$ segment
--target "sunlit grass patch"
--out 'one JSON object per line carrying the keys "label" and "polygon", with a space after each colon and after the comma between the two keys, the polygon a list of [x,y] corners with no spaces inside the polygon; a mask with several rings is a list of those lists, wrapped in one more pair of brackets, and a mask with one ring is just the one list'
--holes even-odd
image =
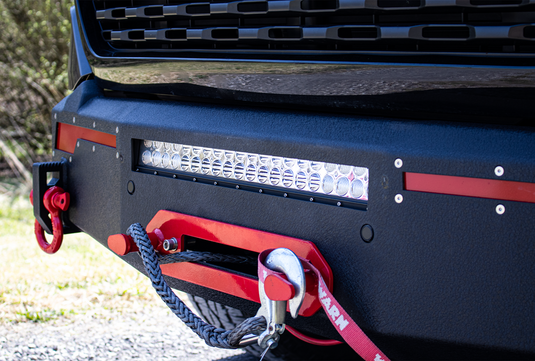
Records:
{"label": "sunlit grass patch", "polygon": [[81,233],[65,236],[61,249],[54,255],[45,254],[38,246],[33,231],[34,218],[29,203],[26,199],[11,200],[0,198],[0,262],[2,269],[0,276],[0,322],[44,322],[61,318],[67,319],[80,314],[106,318],[113,317],[118,313],[126,315],[152,307],[165,307],[152,288],[147,278],[114,255],[108,250],[90,237]]}

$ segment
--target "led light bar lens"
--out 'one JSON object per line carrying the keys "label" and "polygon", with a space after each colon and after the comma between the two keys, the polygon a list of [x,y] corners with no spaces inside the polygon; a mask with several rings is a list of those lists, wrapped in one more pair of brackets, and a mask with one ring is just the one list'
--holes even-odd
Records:
{"label": "led light bar lens", "polygon": [[145,140],[140,143],[140,164],[145,166],[187,173],[200,176],[204,175],[252,183],[261,186],[265,185],[281,189],[304,191],[324,195],[367,201],[368,197],[369,168],[348,165],[328,163],[292,158],[286,158],[268,155],[240,152],[187,145]]}

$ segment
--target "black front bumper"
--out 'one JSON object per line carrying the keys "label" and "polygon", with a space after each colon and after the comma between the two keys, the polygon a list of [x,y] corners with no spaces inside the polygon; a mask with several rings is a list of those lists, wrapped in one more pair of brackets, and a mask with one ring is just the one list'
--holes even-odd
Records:
{"label": "black front bumper", "polygon": [[[535,247],[533,243],[535,204],[531,203],[406,191],[404,187],[404,172],[460,176],[485,179],[498,179],[494,172],[497,165],[505,169],[503,180],[535,183],[535,138],[532,129],[338,115],[108,97],[91,81],[85,81],[53,110],[54,142],[57,146],[58,122],[115,135],[116,148],[79,139],[73,154],[55,148],[54,160],[67,159],[66,184],[72,200],[67,216],[71,223],[105,245],[109,235],[125,232],[129,225],[136,222],[146,225],[159,210],[164,209],[307,240],[314,242],[332,268],[334,276],[334,295],[348,312],[391,358],[486,358],[535,358],[535,315],[533,311],[535,283]],[[369,168],[369,200],[364,210],[310,202],[136,171],[137,154],[134,145],[139,138],[344,164],[355,164]],[[172,287],[254,313],[257,307],[254,303],[174,279],[167,279]],[[322,312],[308,319],[298,318],[292,326],[330,338],[338,338]],[[138,254],[129,254],[123,259],[141,271],[143,267]],[[374,231],[373,241],[364,242],[359,231],[368,224]],[[499,203],[507,210],[501,216],[495,211]],[[395,159],[403,159],[402,168],[395,167]],[[394,201],[399,193],[404,197],[401,203]]]}

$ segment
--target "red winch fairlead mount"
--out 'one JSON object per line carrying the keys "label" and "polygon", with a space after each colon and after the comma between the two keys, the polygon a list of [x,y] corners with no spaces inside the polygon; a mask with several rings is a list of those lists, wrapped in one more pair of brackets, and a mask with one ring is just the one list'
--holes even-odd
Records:
{"label": "red winch fairlead mount", "polygon": [[[70,222],[66,216],[66,212],[70,205],[70,195],[65,186],[66,168],[66,160],[64,159],[60,162],[53,162],[35,163],[33,166],[33,188],[30,194],[30,200],[33,206],[35,219],[35,234],[39,245],[44,252],[51,254],[56,253],[61,246],[64,234],[78,232],[80,230]],[[49,243],[46,239],[44,234],[45,230],[48,234],[53,234],[53,240]]]}
{"label": "red winch fairlead mount", "polygon": [[[188,236],[257,253],[258,254],[267,249],[286,248],[291,250],[299,257],[309,261],[320,271],[329,289],[332,290],[333,278],[331,269],[317,248],[312,242],[207,219],[165,210],[160,210],[149,223],[146,228],[150,240],[156,250],[162,253],[172,253],[163,249],[164,240],[176,239],[178,248],[175,252],[184,250],[184,238]],[[184,262],[161,265],[163,274],[188,282],[259,303],[258,284],[258,278],[201,264]],[[299,315],[309,317],[316,313],[321,307],[317,294],[317,282],[311,272],[306,272],[307,285],[305,297]],[[129,236],[120,234],[109,236],[108,241],[109,248],[121,256],[138,250],[134,242]]]}

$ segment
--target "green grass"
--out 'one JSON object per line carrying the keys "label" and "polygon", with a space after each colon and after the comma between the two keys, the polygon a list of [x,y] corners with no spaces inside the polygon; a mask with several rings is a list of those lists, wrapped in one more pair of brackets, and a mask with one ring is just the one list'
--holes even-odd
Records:
{"label": "green grass", "polygon": [[45,254],[38,246],[33,231],[34,218],[27,198],[10,199],[0,194],[0,262],[2,270],[0,274],[0,323],[11,322],[45,322],[58,319],[69,319],[81,314],[105,318],[116,317],[117,313],[124,314],[134,314],[149,307],[165,307],[152,288],[148,279],[125,263],[96,241],[81,233],[64,236],[62,248],[54,255]]}

